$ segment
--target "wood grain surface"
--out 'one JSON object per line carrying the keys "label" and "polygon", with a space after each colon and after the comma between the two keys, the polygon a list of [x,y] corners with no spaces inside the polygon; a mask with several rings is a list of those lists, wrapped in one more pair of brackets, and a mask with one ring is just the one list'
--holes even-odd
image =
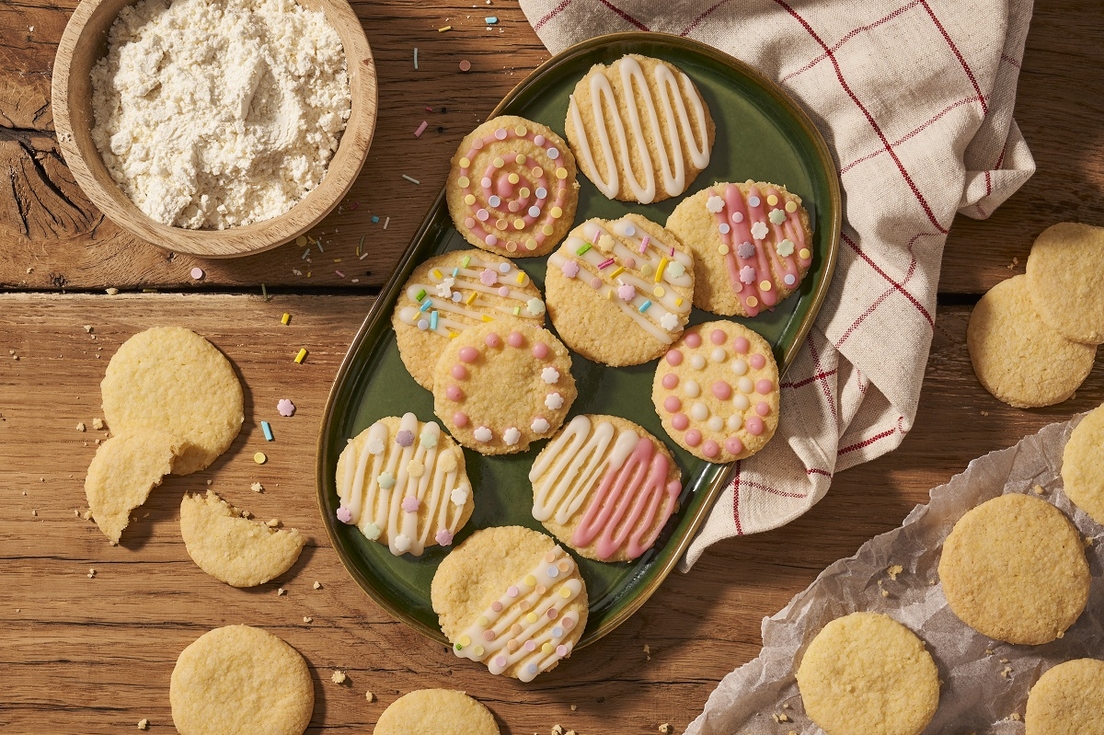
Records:
{"label": "wood grain surface", "polygon": [[[582,734],[655,732],[662,722],[681,733],[725,674],[758,654],[761,618],[777,611],[833,560],[852,554],[867,538],[897,526],[913,507],[974,458],[1104,401],[1104,368],[1098,365],[1074,399],[1047,409],[1020,411],[999,403],[982,389],[971,372],[964,337],[971,304],[986,288],[1022,269],[1034,235],[1053,222],[1069,219],[1104,225],[1104,74],[1104,21],[1097,0],[1056,0],[1036,7],[1020,84],[1017,118],[1040,166],[1035,177],[987,221],[957,220],[945,252],[938,319],[916,426],[895,453],[840,474],[825,499],[799,520],[771,533],[729,540],[710,548],[689,574],[673,574],[645,606],[618,630],[528,686],[490,675],[392,620],[363,594],[342,567],[326,537],[317,508],[313,469],[320,417],[337,367],[371,302],[439,190],[454,146],[524,74],[548,57],[514,3],[431,5],[405,0],[353,3],[373,47],[379,74],[380,116],[369,161],[345,203],[314,232],[325,250],[290,245],[246,259],[216,262],[174,255],[120,233],[85,200],[58,154],[49,103],[51,63],[73,1],[11,0],[0,7],[0,221],[0,410],[0,733],[129,733],[145,717],[154,732],[173,733],[168,697],[169,677],[178,652],[202,633],[221,624],[247,623],[273,630],[302,652],[310,665],[318,698],[310,733],[368,733],[385,707],[406,691],[427,687],[461,688],[490,706],[505,734],[547,733],[557,722]],[[116,548],[109,546],[94,524],[81,518],[84,473],[104,432],[91,429],[100,411],[99,383],[113,351],[133,333],[159,323],[187,326],[206,336],[230,357],[246,389],[246,426],[229,451],[203,473],[164,481]],[[179,537],[178,508],[182,493],[209,487],[259,518],[276,518],[311,537],[299,563],[276,581],[251,590],[235,590],[208,577],[191,562]],[[296,402],[296,416],[280,418],[274,406],[283,397]],[[265,442],[259,421],[271,422],[276,441]],[[348,672],[345,686],[329,681],[334,669]],[[489,31],[481,20],[493,12],[501,22]],[[198,284],[188,274],[197,264],[207,272]],[[412,133],[424,118],[430,127],[419,140]],[[301,346],[310,352],[302,365],[292,362]],[[467,75],[457,69],[462,58],[473,64]],[[353,255],[362,236],[367,258]],[[269,456],[262,466],[252,460],[257,450]]]}

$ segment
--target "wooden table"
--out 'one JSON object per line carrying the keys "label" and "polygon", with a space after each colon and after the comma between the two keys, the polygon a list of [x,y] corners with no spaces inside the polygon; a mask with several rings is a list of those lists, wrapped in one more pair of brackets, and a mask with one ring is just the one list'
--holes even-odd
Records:
{"label": "wooden table", "polygon": [[[1099,365],[1074,399],[1046,410],[1016,411],[991,398],[973,377],[963,338],[972,303],[993,284],[1022,270],[1032,240],[1047,225],[1066,219],[1104,225],[1104,44],[1104,19],[1095,0],[1055,0],[1036,8],[1021,77],[1016,117],[1039,163],[1038,174],[988,221],[956,220],[945,252],[935,334],[916,426],[896,453],[838,475],[826,499],[800,519],[775,532],[723,542],[709,550],[688,575],[674,574],[635,616],[608,637],[529,686],[491,676],[387,617],[351,581],[329,544],[315,504],[314,449],[324,402],[339,362],[367,310],[445,180],[448,157],[461,138],[530,70],[549,57],[514,3],[354,2],[378,61],[380,112],[375,142],[363,173],[345,203],[313,233],[324,244],[307,255],[293,244],[243,260],[200,262],[135,240],[101,217],[75,186],[56,149],[49,100],[51,60],[74,0],[9,0],[0,5],[0,367],[0,710],[0,731],[16,733],[125,733],[147,717],[154,732],[173,732],[167,689],[175,658],[186,645],[212,627],[243,622],[274,631],[304,653],[316,683],[317,703],[310,732],[369,732],[385,706],[413,688],[444,687],[466,690],[493,709],[505,733],[546,733],[556,722],[581,734],[655,732],[661,722],[683,731],[722,676],[758,654],[760,619],[777,611],[833,560],[851,554],[866,538],[894,527],[937,486],[978,456],[1104,401],[1104,382]],[[164,324],[188,326],[212,340],[236,364],[246,388],[246,426],[229,451],[204,473],[165,479],[117,548],[81,517],[84,473],[104,433],[91,428],[100,411],[99,381],[115,348],[137,330]],[[182,493],[209,486],[262,518],[277,517],[312,538],[299,563],[278,581],[250,590],[235,590],[208,577],[191,562],[178,535],[177,512]],[[299,407],[294,418],[279,418],[274,404],[286,396]],[[260,420],[271,421],[277,441],[264,442]],[[329,681],[337,668],[349,674],[345,686]],[[492,12],[501,22],[488,31],[481,19]],[[311,353],[301,366],[292,361],[301,346]],[[420,140],[411,135],[424,118],[430,125]],[[197,264],[207,274],[198,283],[188,275]],[[267,465],[253,463],[258,449],[268,453]],[[367,259],[353,255],[362,236]]]}

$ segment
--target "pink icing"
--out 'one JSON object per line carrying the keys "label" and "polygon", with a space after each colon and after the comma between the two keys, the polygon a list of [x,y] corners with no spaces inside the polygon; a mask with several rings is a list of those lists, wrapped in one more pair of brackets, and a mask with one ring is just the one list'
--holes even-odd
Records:
{"label": "pink icing", "polygon": [[751,416],[746,419],[745,423],[745,427],[749,434],[754,436],[758,436],[763,433],[764,425],[762,419],[757,416]]}
{"label": "pink icing", "polygon": [[510,346],[516,348],[521,347],[524,343],[524,338],[522,334],[518,332],[514,331],[507,337],[507,341]]}
{"label": "pink icing", "polygon": [[466,427],[469,421],[468,417],[465,413],[457,411],[453,415],[452,420],[454,425],[460,428]]}
{"label": "pink icing", "polygon": [[720,449],[718,444],[713,440],[707,440],[702,446],[702,453],[708,458],[712,459],[718,455]]}
{"label": "pink icing", "polygon": [[451,369],[451,374],[454,379],[459,380],[466,380],[469,376],[468,371],[464,365],[456,364]]}
{"label": "pink icing", "polygon": [[719,329],[714,329],[710,336],[711,342],[716,345],[720,345],[724,343],[727,338],[727,336],[723,330]]}
{"label": "pink icing", "polygon": [[497,333],[492,332],[486,335],[484,341],[487,346],[493,348],[497,348],[501,343],[501,339]]}
{"label": "pink icing", "polygon": [[454,385],[451,385],[446,388],[446,396],[451,400],[455,402],[461,401],[464,397],[463,391],[458,387]]}
{"label": "pink icing", "polygon": [[679,398],[675,396],[668,396],[664,401],[664,409],[672,413],[679,411],[681,408],[681,402]]}
{"label": "pink icing", "polygon": [[673,373],[668,373],[662,377],[662,383],[663,387],[669,390],[675,388],[680,383],[677,375]]}
{"label": "pink icing", "polygon": [[473,346],[465,346],[460,349],[459,354],[459,359],[466,363],[473,363],[478,357],[478,351]]}
{"label": "pink icing", "polygon": [[760,379],[756,384],[756,392],[762,395],[768,395],[773,389],[773,383],[767,379]]}
{"label": "pink icing", "polygon": [[691,332],[686,335],[684,342],[689,348],[696,348],[700,346],[702,342],[700,334],[696,332]]}
{"label": "pink icing", "polygon": [[742,440],[736,436],[730,436],[725,441],[724,447],[728,453],[737,455],[743,452],[744,448]]}
{"label": "pink icing", "polygon": [[726,381],[715,381],[711,388],[712,394],[718,399],[723,401],[729,399],[732,394],[732,388]]}
{"label": "pink icing", "polygon": [[671,349],[666,354],[666,360],[669,365],[673,366],[677,366],[681,364],[683,360],[683,355],[678,349]]}
{"label": "pink icing", "polygon": [[547,358],[549,354],[549,348],[547,344],[538,342],[532,347],[532,355],[537,359],[543,360]]}
{"label": "pink icing", "polygon": [[752,368],[757,369],[762,369],[766,363],[765,358],[762,354],[755,353],[749,358],[749,362]]}
{"label": "pink icing", "polygon": [[672,424],[675,429],[679,431],[685,430],[689,424],[688,418],[684,414],[679,413],[672,415]]}
{"label": "pink icing", "polygon": [[692,429],[687,431],[684,438],[685,442],[691,447],[696,447],[701,443],[702,437],[701,432],[696,429]]}

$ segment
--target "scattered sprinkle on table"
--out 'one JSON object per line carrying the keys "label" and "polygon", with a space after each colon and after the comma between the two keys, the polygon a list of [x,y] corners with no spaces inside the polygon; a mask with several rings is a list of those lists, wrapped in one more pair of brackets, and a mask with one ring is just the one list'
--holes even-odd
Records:
{"label": "scattered sprinkle on table", "polygon": [[415,70],[419,70],[418,59],[418,48],[414,46],[413,53],[413,65]]}
{"label": "scattered sprinkle on table", "polygon": [[379,223],[380,219],[379,216],[374,215],[371,217],[371,221],[374,225],[375,224]]}
{"label": "scattered sprinkle on table", "polygon": [[462,72],[468,72],[471,68],[471,62],[465,59],[459,62],[459,67]]}
{"label": "scattered sprinkle on table", "polygon": [[404,174],[400,177],[416,185],[420,185],[420,181],[408,175]]}
{"label": "scattered sprinkle on table", "polygon": [[386,230],[388,227],[390,219],[389,215],[388,217],[386,217],[383,225],[383,229]]}
{"label": "scattered sprinkle on table", "polygon": [[292,401],[286,398],[284,399],[280,399],[277,404],[277,410],[281,416],[288,417],[293,416],[296,410],[296,407]]}
{"label": "scattered sprinkle on table", "polygon": [[281,319],[281,323],[284,325],[288,325],[290,321],[290,314],[285,312],[284,314],[283,312]]}
{"label": "scattered sprinkle on table", "polygon": [[414,135],[416,137],[420,137],[424,132],[428,126],[428,121],[423,120],[418,128],[415,130]]}
{"label": "scattered sprinkle on table", "polygon": [[198,281],[203,279],[205,275],[204,269],[197,267],[193,267],[190,272],[191,278]]}
{"label": "scattered sprinkle on table", "polygon": [[258,464],[264,464],[267,460],[267,456],[262,452],[256,452],[254,455],[254,461]]}
{"label": "scattered sprinkle on table", "polygon": [[274,441],[274,436],[270,424],[266,421],[261,421],[261,427],[266,440],[267,441]]}
{"label": "scattered sprinkle on table", "polygon": [[448,25],[438,28],[438,32],[442,32],[440,33],[446,32],[452,29],[452,25]]}
{"label": "scattered sprinkle on table", "polygon": [[498,23],[498,19],[497,16],[488,16],[484,18],[487,25],[493,25]]}
{"label": "scattered sprinkle on table", "polygon": [[339,270],[335,270],[334,272],[337,276],[341,278],[345,278],[345,273]]}
{"label": "scattered sprinkle on table", "polygon": [[294,359],[297,364],[301,364],[304,360],[308,354],[307,348],[301,348]]}

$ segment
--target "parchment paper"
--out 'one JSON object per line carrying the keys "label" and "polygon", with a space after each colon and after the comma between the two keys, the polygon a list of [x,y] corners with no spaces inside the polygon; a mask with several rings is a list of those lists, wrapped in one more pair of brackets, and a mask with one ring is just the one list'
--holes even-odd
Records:
{"label": "parchment paper", "polygon": [[[702,714],[687,728],[688,735],[729,735],[761,733],[815,735],[824,733],[805,716],[795,679],[796,665],[809,642],[829,620],[857,611],[882,611],[910,628],[924,640],[938,667],[942,683],[938,710],[924,735],[1023,735],[1022,719],[1030,687],[1047,668],[1073,658],[1104,656],[1104,529],[1066,499],[1059,474],[1063,448],[1079,416],[1068,423],[1052,424],[1008,449],[973,460],[965,471],[930,492],[930,503],[915,507],[899,528],[869,540],[852,557],[835,562],[782,610],[762,623],[763,648],[759,657],[726,676],[709,698]],[[959,517],[980,503],[1004,493],[1034,493],[1036,484],[1045,490],[1041,497],[1061,509],[1092,544],[1087,551],[1093,581],[1086,610],[1061,639],[1039,646],[1020,646],[994,641],[968,628],[949,610],[936,574],[943,541]],[[894,564],[904,568],[894,581],[886,570]]]}

